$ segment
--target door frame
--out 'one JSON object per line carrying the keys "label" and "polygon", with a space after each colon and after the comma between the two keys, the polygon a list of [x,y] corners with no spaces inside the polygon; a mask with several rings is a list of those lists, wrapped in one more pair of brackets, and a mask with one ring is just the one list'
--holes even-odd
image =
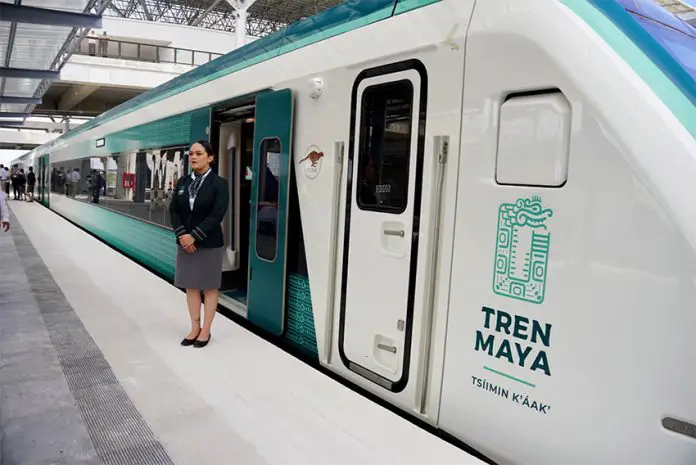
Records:
{"label": "door frame", "polygon": [[38,191],[39,195],[39,202],[43,205],[50,208],[50,202],[49,198],[51,190],[51,166],[49,158],[49,154],[39,156],[39,169],[41,172],[40,182]]}
{"label": "door frame", "polygon": [[[338,351],[344,366],[355,373],[394,393],[398,393],[404,390],[408,384],[411,364],[411,353],[418,261],[420,222],[422,215],[422,190],[428,96],[428,76],[426,66],[417,58],[363,70],[357,77],[352,87],[350,125],[348,157],[346,159],[346,185],[343,251],[342,255],[338,339]],[[354,166],[356,155],[356,129],[357,111],[363,107],[358,100],[359,87],[363,80],[412,70],[420,75],[420,102],[417,127],[413,129],[418,131],[416,153],[413,230],[409,271],[409,280],[404,339],[403,369],[401,378],[396,383],[350,360],[344,351],[345,331],[346,301],[348,263],[350,248],[351,210],[353,198]]]}

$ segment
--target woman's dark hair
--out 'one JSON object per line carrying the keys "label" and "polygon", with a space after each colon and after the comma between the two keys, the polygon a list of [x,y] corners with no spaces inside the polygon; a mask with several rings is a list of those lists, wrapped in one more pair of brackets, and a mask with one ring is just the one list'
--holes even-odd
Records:
{"label": "woman's dark hair", "polygon": [[210,156],[215,157],[214,150],[210,142],[206,140],[199,140],[190,145],[200,144],[204,149],[207,155]]}

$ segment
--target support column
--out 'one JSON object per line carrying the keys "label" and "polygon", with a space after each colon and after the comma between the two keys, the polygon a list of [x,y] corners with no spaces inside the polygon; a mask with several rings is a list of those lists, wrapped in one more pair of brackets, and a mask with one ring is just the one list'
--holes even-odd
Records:
{"label": "support column", "polygon": [[64,92],[62,96],[60,97],[58,105],[58,110],[63,111],[71,110],[100,88],[100,85],[74,85]]}
{"label": "support column", "polygon": [[236,22],[235,26],[236,40],[236,48],[240,48],[246,44],[246,33],[247,11],[245,7],[240,9],[236,10]]}
{"label": "support column", "polygon": [[236,44],[236,48],[240,48],[246,44],[246,25],[248,17],[248,9],[254,4],[256,0],[226,0],[235,10],[235,22]]}

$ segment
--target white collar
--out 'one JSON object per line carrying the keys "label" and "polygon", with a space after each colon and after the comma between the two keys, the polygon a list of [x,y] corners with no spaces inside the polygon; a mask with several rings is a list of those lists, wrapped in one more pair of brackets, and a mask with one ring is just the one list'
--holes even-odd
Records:
{"label": "white collar", "polygon": [[[205,179],[212,170],[210,167],[202,176],[202,179]],[[192,179],[196,180],[195,171],[192,171],[190,175]]]}

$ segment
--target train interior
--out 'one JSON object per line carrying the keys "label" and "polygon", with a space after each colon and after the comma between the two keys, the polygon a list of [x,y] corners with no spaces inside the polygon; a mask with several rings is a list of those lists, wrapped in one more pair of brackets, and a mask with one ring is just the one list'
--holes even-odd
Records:
{"label": "train interior", "polygon": [[[254,273],[255,265],[275,265],[271,270],[276,279],[270,280],[285,282],[288,273],[306,274],[306,267],[298,198],[290,151],[280,147],[279,139],[258,134],[256,100],[252,97],[215,107],[212,112],[210,138],[219,159],[215,166],[218,174],[227,179],[230,191],[230,202],[227,215],[223,222],[226,247],[221,292],[221,299],[246,316],[249,302],[250,275]],[[285,286],[273,289],[269,282],[266,292],[283,294]],[[279,300],[284,311],[286,295],[278,295]],[[285,172],[279,168],[284,162],[289,171]],[[268,280],[267,269],[262,281]],[[264,124],[268,128],[268,116]],[[286,192],[288,197],[280,199]]]}
{"label": "train interior", "polygon": [[215,166],[218,174],[227,179],[230,190],[230,203],[227,215],[223,223],[223,230],[225,237],[226,251],[223,266],[223,275],[221,293],[223,299],[231,299],[246,308],[247,298],[250,237],[251,227],[250,223],[251,215],[255,113],[255,109],[253,103],[233,105],[217,109],[213,112],[210,139],[219,159]]}

